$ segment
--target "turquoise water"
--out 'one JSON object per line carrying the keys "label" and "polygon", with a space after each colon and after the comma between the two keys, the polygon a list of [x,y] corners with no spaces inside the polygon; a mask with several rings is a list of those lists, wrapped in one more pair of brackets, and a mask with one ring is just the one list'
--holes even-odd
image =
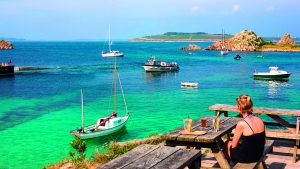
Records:
{"label": "turquoise water", "polygon": [[[125,128],[119,132],[112,135],[87,141],[88,154],[92,154],[105,143],[112,140],[123,141],[146,137],[156,133],[164,133],[181,126],[185,117],[189,116],[195,119],[215,113],[208,110],[208,106],[218,103],[234,104],[235,98],[242,93],[250,94],[256,106],[296,109],[300,109],[300,53],[279,52],[251,53],[239,53],[244,58],[240,62],[232,59],[237,53],[232,52],[227,56],[222,56],[216,51],[195,51],[192,56],[177,48],[189,45],[187,43],[141,43],[115,42],[113,47],[125,53],[125,58],[116,58],[129,110],[131,116]],[[0,77],[0,157],[0,168],[41,168],[49,164],[57,162],[68,156],[69,144],[73,138],[68,131],[81,126],[81,113],[80,88],[84,89],[85,107],[85,124],[95,123],[97,118],[111,113],[110,106],[114,59],[100,58],[103,42],[14,42],[15,50],[0,51],[0,59],[11,58],[16,66],[33,66],[50,68],[45,70],[16,73],[14,77]],[[157,74],[143,72],[142,65],[153,54],[158,59],[178,62],[180,66],[180,72]],[[281,68],[292,73],[289,82],[260,81],[252,80],[252,71],[268,71],[268,66],[277,65]],[[182,89],[179,84],[184,81],[199,82],[199,89]],[[118,113],[121,115],[125,113],[120,94],[118,97]],[[204,48],[212,43],[195,43]],[[256,58],[257,55],[263,55],[264,59]]]}

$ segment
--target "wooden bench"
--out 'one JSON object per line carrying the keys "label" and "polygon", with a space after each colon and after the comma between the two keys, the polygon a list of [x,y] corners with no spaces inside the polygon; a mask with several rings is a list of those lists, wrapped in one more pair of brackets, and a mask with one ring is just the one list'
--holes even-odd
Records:
{"label": "wooden bench", "polygon": [[[261,114],[265,114],[272,118],[272,119],[276,121],[277,122],[265,122],[265,125],[280,126],[286,127],[288,129],[286,130],[273,130],[267,129],[266,131],[266,135],[268,138],[279,139],[284,139],[293,140],[295,141],[293,155],[293,162],[296,162],[297,158],[297,150],[299,146],[300,140],[300,135],[299,131],[300,123],[300,110],[282,109],[273,108],[253,107],[253,113],[256,114],[260,115]],[[224,116],[228,116],[228,112],[237,112],[236,106],[232,105],[222,104],[216,104],[214,105],[209,107],[209,110],[214,110],[216,115],[224,113]],[[297,124],[291,124],[279,116],[279,115],[286,116],[293,116],[297,118],[296,123]]]}
{"label": "wooden bench", "polygon": [[162,145],[151,145],[143,144],[120,156],[101,166],[97,167],[97,169],[129,169],[136,168],[143,169],[141,168],[162,169],[182,169],[187,166],[190,168],[200,168],[201,162],[201,150],[190,150],[173,147],[166,146]]}

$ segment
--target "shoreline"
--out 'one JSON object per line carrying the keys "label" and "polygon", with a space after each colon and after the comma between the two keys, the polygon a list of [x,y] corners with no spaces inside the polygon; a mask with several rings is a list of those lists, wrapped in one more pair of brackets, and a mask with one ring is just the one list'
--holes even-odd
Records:
{"label": "shoreline", "polygon": [[128,42],[216,42],[220,40],[144,40],[146,41],[140,40],[142,41],[138,40],[128,40]]}

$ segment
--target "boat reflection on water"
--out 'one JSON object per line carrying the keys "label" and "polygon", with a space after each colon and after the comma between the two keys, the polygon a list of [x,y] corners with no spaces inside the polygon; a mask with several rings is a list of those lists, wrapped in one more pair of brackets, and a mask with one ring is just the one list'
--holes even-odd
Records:
{"label": "boat reflection on water", "polygon": [[288,79],[280,79],[276,80],[257,80],[253,81],[259,86],[264,87],[268,87],[268,91],[267,92],[268,98],[276,99],[280,99],[282,97],[281,94],[282,94],[281,90],[285,87],[291,86],[291,83],[288,82]]}
{"label": "boat reflection on water", "polygon": [[144,77],[146,78],[150,78],[163,77],[172,76],[176,76],[177,74],[177,72],[173,72],[175,71],[171,72],[145,72]]}

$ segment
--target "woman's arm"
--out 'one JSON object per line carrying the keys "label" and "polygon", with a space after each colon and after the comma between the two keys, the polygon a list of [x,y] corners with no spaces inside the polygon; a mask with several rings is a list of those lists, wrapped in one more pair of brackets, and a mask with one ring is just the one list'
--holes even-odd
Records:
{"label": "woman's arm", "polygon": [[243,125],[242,121],[240,122],[238,122],[237,126],[236,126],[232,142],[232,148],[236,148],[238,145],[240,139],[243,133]]}

